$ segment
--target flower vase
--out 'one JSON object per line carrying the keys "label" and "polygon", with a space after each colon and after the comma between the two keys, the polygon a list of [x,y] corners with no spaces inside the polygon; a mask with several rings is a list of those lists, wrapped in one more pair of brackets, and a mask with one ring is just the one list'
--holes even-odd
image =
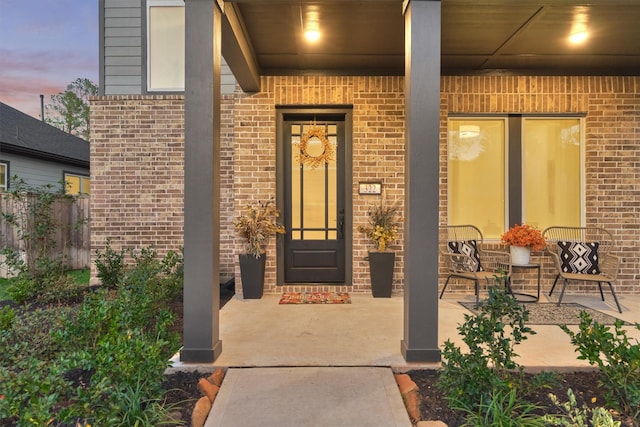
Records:
{"label": "flower vase", "polygon": [[510,246],[511,261],[513,265],[528,265],[530,262],[530,257],[531,249],[530,247],[514,246]]}

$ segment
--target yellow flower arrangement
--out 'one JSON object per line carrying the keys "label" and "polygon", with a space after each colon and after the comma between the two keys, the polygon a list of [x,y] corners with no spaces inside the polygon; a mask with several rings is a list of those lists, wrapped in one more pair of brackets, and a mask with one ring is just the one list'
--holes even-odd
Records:
{"label": "yellow flower arrangement", "polygon": [[536,250],[540,250],[544,249],[546,242],[541,231],[537,228],[524,223],[522,224],[517,224],[512,227],[501,236],[501,241],[512,246],[526,247],[530,247]]}
{"label": "yellow flower arrangement", "polygon": [[373,241],[376,250],[381,251],[385,251],[390,244],[397,239],[397,225],[396,225],[398,209],[396,205],[390,206],[381,205],[371,207],[368,212],[369,222],[369,226],[359,226],[358,231],[364,234]]}

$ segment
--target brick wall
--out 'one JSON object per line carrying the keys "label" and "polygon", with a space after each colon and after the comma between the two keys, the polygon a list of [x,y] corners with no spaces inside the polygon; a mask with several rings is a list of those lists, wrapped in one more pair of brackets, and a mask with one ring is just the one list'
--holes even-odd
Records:
{"label": "brick wall", "polygon": [[[108,238],[116,251],[122,248],[138,250],[144,247],[154,246],[162,256],[169,250],[179,251],[183,243],[184,131],[184,101],[182,96],[145,96],[133,95],[96,97],[91,100],[91,223],[92,275],[95,279],[95,250],[103,250]],[[233,155],[232,98],[223,99],[223,110],[221,136],[222,157],[221,162],[221,215],[226,216],[232,215],[233,186],[232,169]],[[223,251],[221,262],[221,276],[233,275],[233,260],[229,251]],[[221,247],[231,247],[233,239],[233,232],[226,223],[221,235]]]}
{"label": "brick wall", "polygon": [[[235,93],[235,101],[225,97],[222,108],[222,212],[221,259],[221,273],[239,275],[236,257],[242,246],[233,231],[232,221],[246,205],[276,195],[276,105],[353,105],[353,110],[353,238],[353,291],[368,291],[368,266],[364,260],[369,246],[356,227],[365,223],[367,207],[380,199],[358,195],[357,182],[368,180],[382,180],[386,201],[403,200],[404,101],[402,77],[298,77],[262,77],[262,92],[254,94]],[[640,160],[640,77],[548,77],[498,76],[476,77],[461,76],[441,78],[440,223],[447,224],[447,118],[449,113],[586,113],[586,216],[588,225],[601,225],[611,230],[618,242],[622,265],[617,287],[619,294],[639,292],[640,250]],[[153,244],[161,250],[175,249],[182,245],[183,131],[183,100],[181,96],[124,96],[95,98],[91,101],[92,219],[92,249],[102,249],[108,236],[114,239],[114,246],[139,247]],[[275,239],[270,239],[266,292],[276,292]],[[394,290],[401,290],[403,259],[401,243],[394,246],[398,256],[394,278]],[[553,276],[546,262],[542,290],[549,290]],[[471,290],[468,285],[458,285],[458,289]]]}
{"label": "brick wall", "polygon": [[[441,180],[440,223],[447,224],[447,163],[446,140],[447,114],[455,113],[586,113],[585,181],[586,199],[586,225],[605,227],[613,233],[619,247],[614,253],[622,258],[622,264],[616,287],[617,293],[637,293],[640,289],[638,278],[640,270],[640,228],[638,219],[640,211],[640,77],[512,76],[499,76],[478,77],[461,76],[441,78],[441,133],[440,172]],[[550,289],[554,277],[549,260],[544,260],[542,291]],[[569,292],[582,291],[594,292],[593,285],[583,286],[570,285]]]}
{"label": "brick wall", "polygon": [[[400,201],[404,198],[403,185],[404,109],[403,78],[397,77],[296,76],[292,77],[263,77],[261,93],[238,96],[235,114],[236,159],[234,167],[236,212],[249,204],[276,196],[276,105],[294,106],[299,105],[353,105],[353,186],[351,193],[353,208],[353,223],[346,225],[353,228],[353,281],[349,291],[369,292],[369,269],[365,258],[370,245],[362,234],[357,232],[357,227],[367,222],[366,212],[369,206],[380,201],[380,196],[359,196],[357,185],[359,181],[382,181],[386,202]],[[276,287],[275,239],[271,239],[267,248],[268,256],[265,283],[265,292],[280,292]],[[392,248],[397,252],[394,276],[394,290],[401,290],[403,261],[402,248],[402,228],[399,229],[399,241]],[[286,287],[290,290],[311,289],[309,286]],[[241,244],[237,239],[236,250],[241,252]],[[336,289],[332,287],[314,287],[313,289]],[[236,275],[239,279],[239,268]]]}

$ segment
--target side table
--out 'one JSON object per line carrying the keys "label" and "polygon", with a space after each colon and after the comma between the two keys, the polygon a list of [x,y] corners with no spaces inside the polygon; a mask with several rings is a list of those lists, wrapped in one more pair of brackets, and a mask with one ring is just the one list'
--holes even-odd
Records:
{"label": "side table", "polygon": [[[537,295],[533,295],[525,293],[514,293],[511,287],[511,280],[509,280],[508,287],[509,292],[520,302],[526,303],[527,302],[538,302],[540,298],[540,287],[541,265],[538,263],[531,263],[527,264],[517,265],[512,265],[512,272],[518,269],[524,269],[522,270],[533,269],[537,269]],[[517,296],[529,298],[531,299],[523,301],[517,298]]]}

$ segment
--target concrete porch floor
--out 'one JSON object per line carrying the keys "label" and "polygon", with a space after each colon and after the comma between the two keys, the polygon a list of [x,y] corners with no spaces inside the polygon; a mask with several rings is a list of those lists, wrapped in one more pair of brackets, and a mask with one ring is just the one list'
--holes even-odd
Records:
{"label": "concrete porch floor", "polygon": [[[335,305],[278,305],[280,295],[270,294],[258,300],[245,300],[237,295],[220,310],[220,334],[222,342],[222,354],[213,364],[203,365],[181,364],[176,358],[173,369],[195,369],[209,371],[217,367],[228,368],[223,385],[210,411],[204,427],[312,426],[317,427],[365,426],[370,427],[408,427],[412,426],[393,377],[393,372],[436,367],[440,364],[406,363],[400,352],[400,344],[403,334],[403,297],[375,298],[368,294],[351,294],[352,303]],[[558,326],[532,325],[536,333],[515,350],[521,357],[516,361],[530,371],[556,369],[569,371],[588,367],[587,362],[578,360],[568,337]],[[640,295],[618,295],[624,313],[616,312],[611,295],[605,295],[606,301],[602,302],[597,295],[565,295],[563,302],[576,302],[633,323],[640,321]],[[440,347],[448,339],[461,344],[456,328],[468,311],[457,301],[474,301],[473,295],[448,294],[439,303],[439,337]],[[640,331],[628,326],[630,336],[640,339]],[[552,302],[543,295],[540,302]]]}
{"label": "concrete porch floor", "polygon": [[[403,297],[374,298],[369,294],[351,294],[352,304],[278,305],[280,294],[267,294],[256,300],[245,300],[236,294],[220,311],[220,335],[222,342],[222,353],[216,362],[205,367],[253,367],[388,366],[401,371],[416,368],[436,367],[440,364],[407,363],[401,355],[400,345],[403,335]],[[569,369],[589,366],[587,362],[578,360],[568,337],[557,325],[531,325],[537,334],[532,336],[515,350],[520,356],[517,362],[528,369]],[[618,295],[624,313],[617,313],[611,294],[605,291],[605,302],[601,301],[597,293],[585,295],[565,295],[563,302],[575,302],[633,323],[640,322],[640,295]],[[470,312],[460,305],[458,301],[474,301],[473,295],[446,294],[439,304],[439,335],[440,348],[447,339],[461,344],[456,327],[464,321],[463,315]],[[176,357],[173,368],[195,368],[196,366],[180,363]],[[628,326],[630,336],[640,339],[640,331]],[[550,299],[542,294],[540,302],[556,302],[555,294]]]}

